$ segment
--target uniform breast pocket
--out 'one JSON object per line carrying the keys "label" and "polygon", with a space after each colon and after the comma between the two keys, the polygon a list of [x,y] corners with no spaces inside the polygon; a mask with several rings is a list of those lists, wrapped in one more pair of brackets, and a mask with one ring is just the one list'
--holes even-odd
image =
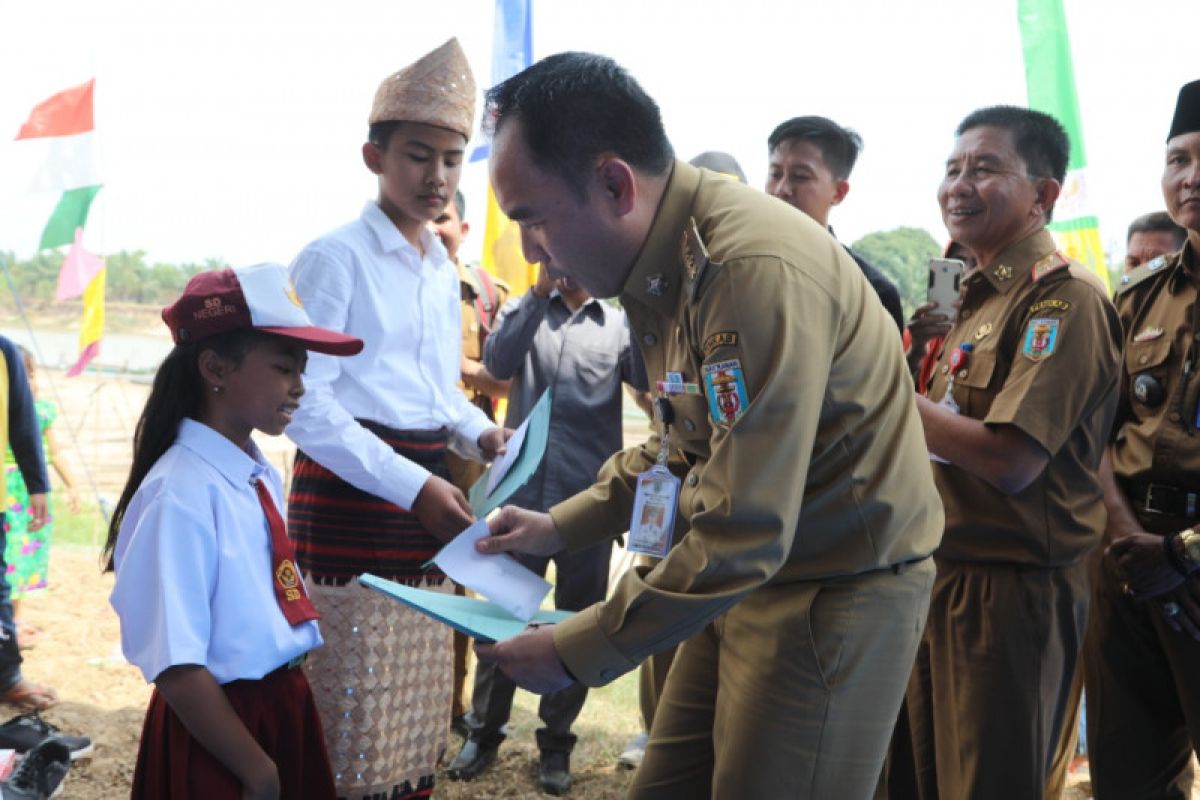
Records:
{"label": "uniform breast pocket", "polygon": [[1129,395],[1133,402],[1148,408],[1155,408],[1161,405],[1166,398],[1170,371],[1172,348],[1172,341],[1164,336],[1150,341],[1130,342],[1127,346],[1125,356],[1126,371],[1130,376]]}
{"label": "uniform breast pocket", "polygon": [[980,350],[971,354],[966,367],[960,369],[955,375],[955,399],[968,416],[978,419],[984,417],[989,411],[994,391],[990,388],[996,373],[997,355],[994,350]]}
{"label": "uniform breast pocket", "polygon": [[698,395],[674,395],[669,398],[674,414],[674,418],[670,431],[673,446],[683,451],[693,464],[697,458],[708,458],[710,451],[711,422],[706,399]]}

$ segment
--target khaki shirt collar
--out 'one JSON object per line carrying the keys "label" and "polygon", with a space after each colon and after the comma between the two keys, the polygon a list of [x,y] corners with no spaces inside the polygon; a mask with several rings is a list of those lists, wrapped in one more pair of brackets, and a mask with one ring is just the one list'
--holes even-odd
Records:
{"label": "khaki shirt collar", "polygon": [[1043,258],[1052,254],[1056,251],[1055,241],[1049,232],[1043,229],[1011,245],[1002,251],[991,264],[981,267],[979,271],[999,294],[1006,294],[1015,286],[1024,283],[1028,278],[1034,266]]}
{"label": "khaki shirt collar", "polygon": [[[676,160],[652,225],[621,293],[622,300],[633,299],[667,316],[674,315],[684,279],[682,265],[682,242],[701,177],[700,170],[684,162]],[[659,289],[659,294],[653,294],[652,289]]]}
{"label": "khaki shirt collar", "polygon": [[1197,254],[1189,239],[1180,251],[1166,256],[1166,265],[1173,273],[1168,283],[1168,289],[1172,295],[1178,293],[1186,284],[1197,282],[1198,275],[1197,268]]}

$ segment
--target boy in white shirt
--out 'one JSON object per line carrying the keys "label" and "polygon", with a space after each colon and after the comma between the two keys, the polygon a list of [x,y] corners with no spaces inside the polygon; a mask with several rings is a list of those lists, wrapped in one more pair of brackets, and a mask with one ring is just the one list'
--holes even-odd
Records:
{"label": "boy in white shirt", "polygon": [[441,587],[444,575],[421,569],[441,545],[474,521],[464,494],[448,482],[444,459],[447,446],[485,461],[503,452],[506,435],[457,389],[461,346],[458,274],[443,245],[428,225],[454,196],[473,123],[476,87],[458,41],[452,40],[382,82],[377,92],[362,153],[365,164],[379,179],[379,199],[366,205],[360,218],[309,244],[290,268],[298,291],[314,323],[364,339],[364,353],[352,359],[311,358],[307,374],[309,396],[288,432],[299,448],[289,500],[289,530],[297,546],[297,559],[310,584],[328,644],[308,665],[340,796],[427,797],[444,737],[452,674],[450,630],[357,585],[353,578],[365,571],[414,586]]}

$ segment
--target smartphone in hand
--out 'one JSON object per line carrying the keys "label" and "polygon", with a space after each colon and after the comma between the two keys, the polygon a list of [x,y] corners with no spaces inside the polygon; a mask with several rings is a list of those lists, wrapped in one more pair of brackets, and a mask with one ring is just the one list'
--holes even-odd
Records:
{"label": "smartphone in hand", "polygon": [[927,300],[938,304],[933,313],[946,315],[951,323],[956,319],[957,309],[954,304],[959,298],[960,283],[964,269],[964,262],[957,259],[934,258],[929,260],[929,279]]}

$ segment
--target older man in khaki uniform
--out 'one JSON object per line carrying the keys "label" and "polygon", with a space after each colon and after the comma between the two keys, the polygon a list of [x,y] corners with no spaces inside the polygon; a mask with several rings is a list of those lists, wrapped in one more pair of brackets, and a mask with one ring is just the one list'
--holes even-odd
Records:
{"label": "older man in khaki uniform", "polygon": [[1183,250],[1154,260],[1123,277],[1116,303],[1127,333],[1122,388],[1105,496],[1109,514],[1105,542],[1111,545],[1094,572],[1094,601],[1085,659],[1088,741],[1096,800],[1135,798],[1191,798],[1193,781],[1192,755],[1200,745],[1200,535],[1194,531],[1200,521],[1200,433],[1197,429],[1200,383],[1195,377],[1200,317],[1200,80],[1183,86],[1168,138],[1162,189],[1171,217],[1189,231]]}
{"label": "older man in khaki uniform", "polygon": [[654,653],[681,642],[630,794],[634,797],[864,798],[871,795],[926,613],[933,571],[929,558],[943,523],[894,326],[853,261],[829,234],[799,212],[751,189],[674,159],[656,107],[629,75],[607,58],[574,52],[550,57],[489,92],[494,133],[491,168],[499,206],[521,225],[526,257],[606,298],[619,294],[657,390],[666,434],[611,458],[592,488],[552,508],[549,515],[505,507],[480,550],[544,553],[612,538],[629,527],[638,479],[660,459],[681,480],[674,548],[655,568],[635,567],[618,580],[612,597],[551,628],[540,628],[478,651],[530,690],[549,691],[574,681],[603,686]]}
{"label": "older man in khaki uniform", "polygon": [[926,396],[917,398],[946,514],[946,534],[936,553],[938,571],[929,618],[898,729],[888,778],[892,798],[1032,800],[1042,798],[1086,624],[1087,584],[1083,557],[1097,543],[1105,515],[1097,471],[1116,404],[1121,328],[1098,278],[1058,253],[1046,225],[1059,192],[1068,154],[1067,134],[1052,117],[1027,109],[995,106],[974,112],[961,123],[938,196],[950,235],[975,253],[980,267],[966,278],[958,318],[946,337]]}

